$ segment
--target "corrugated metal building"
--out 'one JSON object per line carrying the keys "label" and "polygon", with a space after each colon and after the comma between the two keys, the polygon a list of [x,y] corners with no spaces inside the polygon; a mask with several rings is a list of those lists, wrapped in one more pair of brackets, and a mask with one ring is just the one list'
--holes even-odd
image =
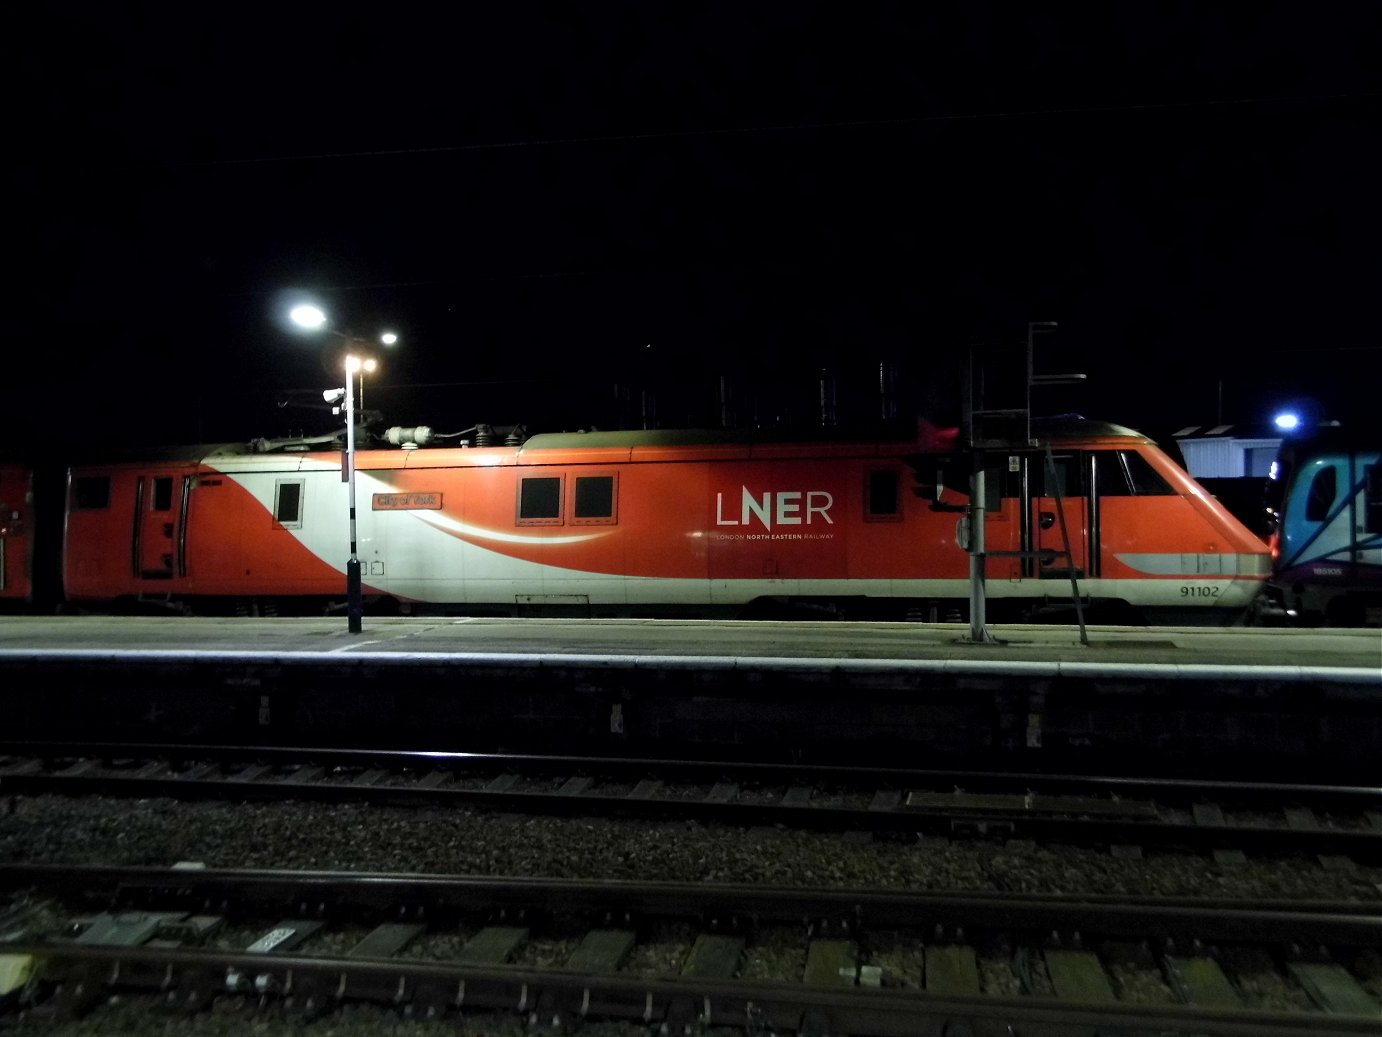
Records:
{"label": "corrugated metal building", "polygon": [[1189,473],[1196,478],[1216,478],[1267,477],[1279,453],[1282,437],[1266,425],[1240,425],[1222,424],[1213,426],[1190,426],[1173,433]]}

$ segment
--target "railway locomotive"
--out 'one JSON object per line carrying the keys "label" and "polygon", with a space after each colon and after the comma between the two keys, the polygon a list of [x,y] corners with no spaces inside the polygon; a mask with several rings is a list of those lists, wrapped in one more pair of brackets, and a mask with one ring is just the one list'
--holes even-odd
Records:
{"label": "railway locomotive", "polygon": [[1273,572],[1265,598],[1304,624],[1337,626],[1382,625],[1382,450],[1374,443],[1364,444],[1338,429],[1324,428],[1312,434],[1285,442],[1278,463],[1277,528],[1272,538]]}
{"label": "railway locomotive", "polygon": [[[539,434],[496,445],[483,436],[440,447],[428,428],[395,429],[356,453],[357,539],[367,606],[371,612],[612,616],[793,616],[962,620],[966,615],[970,561],[963,543],[971,457],[928,426],[894,437],[794,436],[767,430],[657,430]],[[986,453],[987,598],[992,619],[1029,619],[1072,601],[1071,577],[1092,614],[1146,622],[1232,623],[1242,619],[1268,578],[1269,549],[1148,438],[1118,425],[1070,418],[1034,420],[1021,446]],[[69,606],[161,603],[194,612],[310,613],[341,608],[349,538],[343,455],[316,442],[284,442],[176,452],[136,461],[71,466],[68,473],[62,545],[62,592]]]}

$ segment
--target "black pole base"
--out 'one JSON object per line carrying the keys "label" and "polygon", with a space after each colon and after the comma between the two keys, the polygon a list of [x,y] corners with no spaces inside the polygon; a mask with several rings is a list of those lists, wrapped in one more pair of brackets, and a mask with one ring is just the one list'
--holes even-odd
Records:
{"label": "black pole base", "polygon": [[346,566],[347,588],[347,609],[348,629],[349,633],[360,633],[362,629],[362,618],[363,610],[361,565],[358,558],[351,557]]}

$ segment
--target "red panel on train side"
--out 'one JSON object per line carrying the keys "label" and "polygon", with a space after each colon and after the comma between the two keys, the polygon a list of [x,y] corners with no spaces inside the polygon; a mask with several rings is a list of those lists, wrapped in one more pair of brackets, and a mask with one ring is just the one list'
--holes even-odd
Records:
{"label": "red panel on train side", "polygon": [[[180,469],[119,467],[74,469],[70,481],[64,564],[64,589],[71,600],[103,600],[144,595],[339,594],[340,571],[316,558],[251,495],[230,478],[212,470],[184,465]],[[159,479],[171,480],[166,490]]]}
{"label": "red panel on train side", "polygon": [[[187,593],[215,596],[232,596],[238,594],[340,596],[343,592],[344,567],[348,556],[348,541],[341,539],[338,559],[320,559],[250,493],[229,476],[209,469],[204,470],[190,501]],[[304,477],[338,480],[339,474],[314,472]]]}
{"label": "red panel on train side", "polygon": [[15,601],[29,601],[32,596],[32,544],[33,530],[32,473],[26,466],[18,464],[2,464],[0,468],[0,600]]}

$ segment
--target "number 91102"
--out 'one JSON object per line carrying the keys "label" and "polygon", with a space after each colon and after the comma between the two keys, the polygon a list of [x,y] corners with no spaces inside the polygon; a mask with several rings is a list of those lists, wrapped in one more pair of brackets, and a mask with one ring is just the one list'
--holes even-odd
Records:
{"label": "number 91102", "polygon": [[1221,588],[1213,585],[1181,585],[1179,589],[1181,598],[1215,598],[1219,596]]}

